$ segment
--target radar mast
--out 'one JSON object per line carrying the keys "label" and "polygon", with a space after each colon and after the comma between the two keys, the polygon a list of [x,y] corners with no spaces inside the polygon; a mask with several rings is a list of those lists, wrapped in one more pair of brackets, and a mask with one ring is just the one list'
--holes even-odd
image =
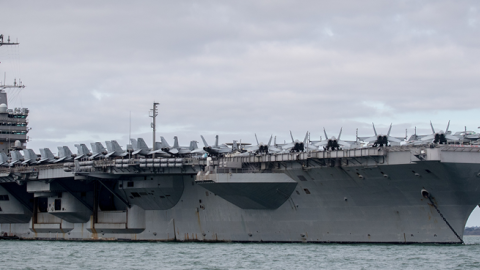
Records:
{"label": "radar mast", "polygon": [[[27,134],[30,129],[28,126],[28,121],[27,119],[29,111],[27,108],[17,108],[9,109],[8,106],[6,89],[12,89],[25,88],[21,80],[14,79],[13,85],[8,85],[5,83],[6,79],[6,73],[4,73],[4,79],[3,84],[0,84],[0,152],[8,153],[13,150],[20,150],[25,149],[28,138]],[[10,42],[10,36],[5,42],[4,35],[0,33],[0,47],[3,46],[19,45],[19,42]]]}

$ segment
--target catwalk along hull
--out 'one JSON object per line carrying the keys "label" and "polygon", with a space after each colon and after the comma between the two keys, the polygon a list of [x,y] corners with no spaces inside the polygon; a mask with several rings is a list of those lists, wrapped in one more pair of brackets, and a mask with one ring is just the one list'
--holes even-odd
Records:
{"label": "catwalk along hull", "polygon": [[132,160],[128,161],[130,166],[120,173],[119,166],[109,171],[103,167],[103,174],[82,171],[78,165],[70,172],[43,172],[37,168],[21,186],[16,183],[3,183],[0,192],[8,195],[10,200],[0,202],[3,212],[0,216],[2,233],[26,239],[186,241],[290,242],[401,243],[460,243],[465,224],[471,212],[480,202],[480,153],[437,149],[416,149],[387,150],[377,155],[348,155],[341,151],[315,156],[301,155],[279,161],[279,157],[265,157],[257,163],[222,163],[222,159],[208,166],[195,164],[185,165],[178,173],[171,170],[155,171],[155,166],[138,168],[132,173]]}

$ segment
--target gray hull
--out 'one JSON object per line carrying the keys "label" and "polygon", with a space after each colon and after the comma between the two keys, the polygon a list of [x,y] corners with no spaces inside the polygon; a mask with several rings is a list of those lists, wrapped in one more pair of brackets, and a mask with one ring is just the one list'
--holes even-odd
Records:
{"label": "gray hull", "polygon": [[[375,243],[460,243],[452,228],[461,238],[468,217],[480,201],[480,179],[477,175],[480,171],[480,153],[427,149],[426,156],[414,157],[419,149],[405,149],[395,152],[391,150],[380,157],[364,155],[352,157],[296,157],[297,161],[260,161],[258,170],[241,168],[241,171],[216,164],[214,173],[207,177],[195,174],[200,170],[193,165],[179,173],[166,170],[161,173],[151,174],[152,170],[131,174],[128,170],[111,179],[91,173],[80,173],[78,166],[69,178],[50,170],[46,177],[63,183],[56,186],[42,179],[42,173],[20,185],[13,183],[3,183],[0,192],[9,194],[10,201],[0,201],[1,232],[25,239],[168,241],[306,242]],[[91,183],[99,179],[111,185],[113,193],[114,209],[98,209],[98,197],[108,193],[105,188],[91,192]],[[49,205],[46,212],[38,212],[38,205],[29,213],[28,200],[47,196]],[[428,198],[422,196],[421,190],[427,190],[445,220],[439,214]],[[21,192],[16,193],[8,185],[17,185],[16,189],[26,189],[23,205]],[[72,182],[85,184],[85,193],[78,192],[82,187],[67,187]],[[55,199],[61,199],[63,209],[54,210]],[[91,213],[87,206],[96,207]],[[78,194],[71,197],[67,194]]]}

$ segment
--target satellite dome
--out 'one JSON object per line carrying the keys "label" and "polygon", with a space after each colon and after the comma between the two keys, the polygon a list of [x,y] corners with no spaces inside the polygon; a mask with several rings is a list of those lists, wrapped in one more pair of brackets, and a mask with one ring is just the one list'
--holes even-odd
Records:
{"label": "satellite dome", "polygon": [[8,108],[6,104],[2,103],[1,105],[0,103],[0,113],[7,113],[7,110]]}
{"label": "satellite dome", "polygon": [[14,148],[18,149],[19,150],[23,149],[21,141],[17,140],[14,142]]}

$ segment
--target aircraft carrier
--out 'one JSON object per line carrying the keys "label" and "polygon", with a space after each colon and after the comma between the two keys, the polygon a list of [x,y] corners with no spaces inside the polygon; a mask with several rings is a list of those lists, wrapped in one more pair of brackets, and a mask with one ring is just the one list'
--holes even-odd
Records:
{"label": "aircraft carrier", "polygon": [[67,146],[58,147],[57,157],[47,148],[40,149],[40,156],[26,147],[28,109],[8,109],[5,83],[0,95],[0,130],[0,235],[1,239],[157,241],[248,242],[422,243],[462,243],[464,227],[471,212],[480,203],[480,149],[474,145],[457,145],[445,144],[446,140],[456,139],[447,133],[439,132],[404,145],[395,145],[396,139],[387,135],[377,135],[374,144],[361,147],[345,147],[349,143],[333,138],[316,144],[307,140],[301,142],[292,140],[291,144],[262,144],[246,147],[233,143],[232,147],[216,145],[198,148],[193,141],[189,147],[179,147],[177,137],[172,148],[164,140],[154,143],[154,148],[148,148],[143,139],[133,140],[131,145],[124,151],[116,141],[106,141],[107,150],[100,142],[91,143],[91,151],[83,144],[76,145],[77,154],[73,154]]}

